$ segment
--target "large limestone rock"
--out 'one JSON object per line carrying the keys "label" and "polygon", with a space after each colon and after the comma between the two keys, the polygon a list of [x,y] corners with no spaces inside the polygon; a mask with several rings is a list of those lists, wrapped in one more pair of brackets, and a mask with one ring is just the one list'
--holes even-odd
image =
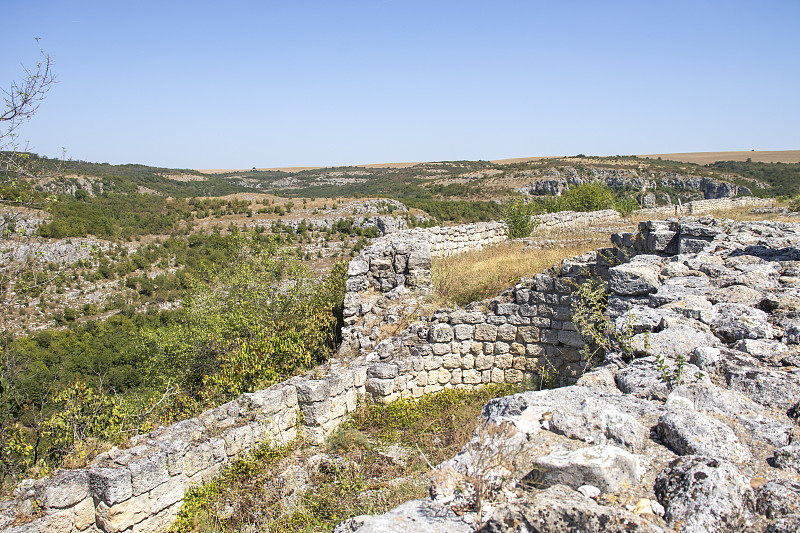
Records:
{"label": "large limestone rock", "polygon": [[723,460],[696,456],[687,456],[675,460],[657,477],[654,488],[656,496],[665,509],[665,519],[672,525],[679,527],[681,531],[694,533],[746,531],[753,520],[750,511],[753,501],[753,495],[749,482],[734,465]]}
{"label": "large limestone rock", "polygon": [[547,485],[561,484],[577,488],[583,485],[593,485],[606,492],[614,492],[623,487],[635,485],[643,473],[638,457],[618,447],[610,445],[598,445],[573,451],[557,452],[536,459],[532,477],[539,483]]}
{"label": "large limestone rock", "polygon": [[639,515],[623,509],[601,505],[564,485],[556,485],[543,491],[533,494],[523,503],[509,505],[494,513],[491,519],[479,531],[483,533],[507,533],[525,531],[540,533],[560,533],[572,531],[586,533],[654,533],[665,531],[661,527]]}

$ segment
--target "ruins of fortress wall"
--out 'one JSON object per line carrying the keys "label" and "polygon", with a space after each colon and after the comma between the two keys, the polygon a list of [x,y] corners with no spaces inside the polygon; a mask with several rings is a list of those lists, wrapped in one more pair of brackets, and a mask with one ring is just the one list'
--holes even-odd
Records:
{"label": "ruins of fortress wall", "polygon": [[[180,509],[185,493],[192,487],[212,480],[226,465],[264,443],[286,443],[299,435],[314,443],[322,443],[355,408],[360,395],[381,402],[414,397],[450,388],[479,388],[488,383],[519,382],[540,377],[546,368],[568,383],[584,371],[580,355],[583,341],[571,321],[572,289],[590,275],[607,278],[610,264],[629,255],[662,250],[685,252],[708,244],[708,235],[682,234],[679,226],[642,223],[648,231],[644,237],[620,237],[617,249],[606,249],[563,261],[559,270],[533,276],[495,298],[460,309],[438,311],[430,321],[414,322],[397,337],[389,338],[347,363],[335,361],[306,375],[292,378],[262,391],[251,393],[192,418],[132,439],[126,449],[115,448],[96,457],[87,468],[58,471],[48,478],[24,481],[16,491],[16,500],[0,502],[0,528],[7,533],[58,532],[156,532],[169,526]],[[354,316],[375,312],[357,302],[369,292],[385,295],[403,288],[426,288],[413,282],[430,280],[430,243],[416,232],[416,236],[401,236],[389,246],[372,246],[350,263],[344,334],[350,333],[350,348],[362,348]]]}
{"label": "ruins of fortress wall", "polygon": [[688,202],[682,205],[674,204],[676,205],[644,209],[638,212],[639,216],[646,218],[656,218],[666,216],[691,215],[697,215],[707,213],[714,210],[740,208],[743,207],[761,207],[774,205],[775,199],[766,199],[749,196],[742,197],[699,200]]}
{"label": "ruins of fortress wall", "polygon": [[[304,376],[295,377],[262,391],[248,394],[192,418],[132,439],[127,448],[102,453],[86,468],[58,471],[47,479],[24,481],[17,490],[17,500],[0,505],[0,528],[9,533],[53,531],[66,532],[156,532],[172,523],[188,490],[215,477],[227,464],[263,443],[286,443],[299,435],[313,443],[322,443],[355,408],[361,395],[383,403],[449,388],[476,388],[492,382],[520,382],[535,360],[550,354],[556,364],[555,351],[559,346],[568,347],[570,353],[561,359],[577,373],[579,340],[568,321],[569,286],[546,274],[532,279],[533,285],[516,287],[509,301],[490,301],[486,310],[452,312],[436,316],[433,324],[419,323],[370,352],[356,357],[347,364],[335,362]],[[430,279],[430,249],[427,241],[414,241],[415,248],[404,248],[409,241],[401,239],[394,245],[406,254],[406,267],[421,257],[419,276]],[[387,264],[379,246],[367,258],[368,269]],[[465,248],[466,242],[482,242],[456,238],[443,240],[442,250]],[[449,233],[436,229],[433,235],[473,236],[474,229]],[[19,516],[44,515],[18,526],[10,526]],[[486,236],[499,226],[486,223]],[[357,267],[364,256],[350,263]]]}

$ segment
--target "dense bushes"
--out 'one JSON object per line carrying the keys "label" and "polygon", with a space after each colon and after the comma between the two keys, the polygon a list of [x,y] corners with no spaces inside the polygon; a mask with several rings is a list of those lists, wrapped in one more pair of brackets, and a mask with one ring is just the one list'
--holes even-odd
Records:
{"label": "dense bushes", "polygon": [[[69,328],[15,339],[6,335],[0,345],[0,466],[4,482],[58,465],[67,455],[73,463],[89,441],[119,442],[134,434],[185,417],[244,392],[263,387],[323,361],[337,346],[347,267],[341,262],[326,279],[314,279],[282,245],[279,238],[237,234],[196,237],[182,247],[172,240],[163,243],[194,266],[182,275],[183,310],[134,314],[129,308],[101,322],[71,323]],[[142,277],[139,288],[158,292],[160,281]],[[155,248],[143,247],[139,255],[155,254]]]}
{"label": "dense bushes", "polygon": [[752,183],[742,183],[752,189],[754,194],[765,197],[786,196],[792,196],[800,193],[800,163],[769,163],[749,161],[720,161],[705,166],[723,172],[734,173],[766,183],[769,187],[765,189],[754,187]]}

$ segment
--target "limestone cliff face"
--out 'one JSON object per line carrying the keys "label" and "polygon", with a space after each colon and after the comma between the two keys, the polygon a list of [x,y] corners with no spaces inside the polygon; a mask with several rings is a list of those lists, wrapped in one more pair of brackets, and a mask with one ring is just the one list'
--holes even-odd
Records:
{"label": "limestone cliff face", "polygon": [[636,190],[665,188],[702,193],[704,199],[718,199],[751,194],[750,189],[727,182],[704,177],[665,172],[653,172],[641,173],[628,169],[612,169],[591,167],[578,169],[571,167],[563,167],[559,169],[552,168],[540,174],[529,173],[530,177],[536,179],[521,191],[534,195],[560,195],[571,187],[593,182],[601,182],[615,189],[628,187]]}

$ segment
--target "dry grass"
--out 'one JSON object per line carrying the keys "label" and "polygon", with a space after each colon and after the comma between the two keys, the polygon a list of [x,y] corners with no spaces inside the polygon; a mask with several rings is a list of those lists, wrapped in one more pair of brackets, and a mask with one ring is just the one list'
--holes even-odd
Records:
{"label": "dry grass", "polygon": [[474,301],[478,301],[494,296],[517,283],[523,277],[529,277],[559,263],[563,259],[585,253],[610,244],[608,234],[599,231],[593,232],[561,232],[544,237],[538,236],[523,240],[511,241],[479,250],[442,258],[436,258],[433,262],[432,270],[436,301],[441,305],[456,305],[463,306]]}

